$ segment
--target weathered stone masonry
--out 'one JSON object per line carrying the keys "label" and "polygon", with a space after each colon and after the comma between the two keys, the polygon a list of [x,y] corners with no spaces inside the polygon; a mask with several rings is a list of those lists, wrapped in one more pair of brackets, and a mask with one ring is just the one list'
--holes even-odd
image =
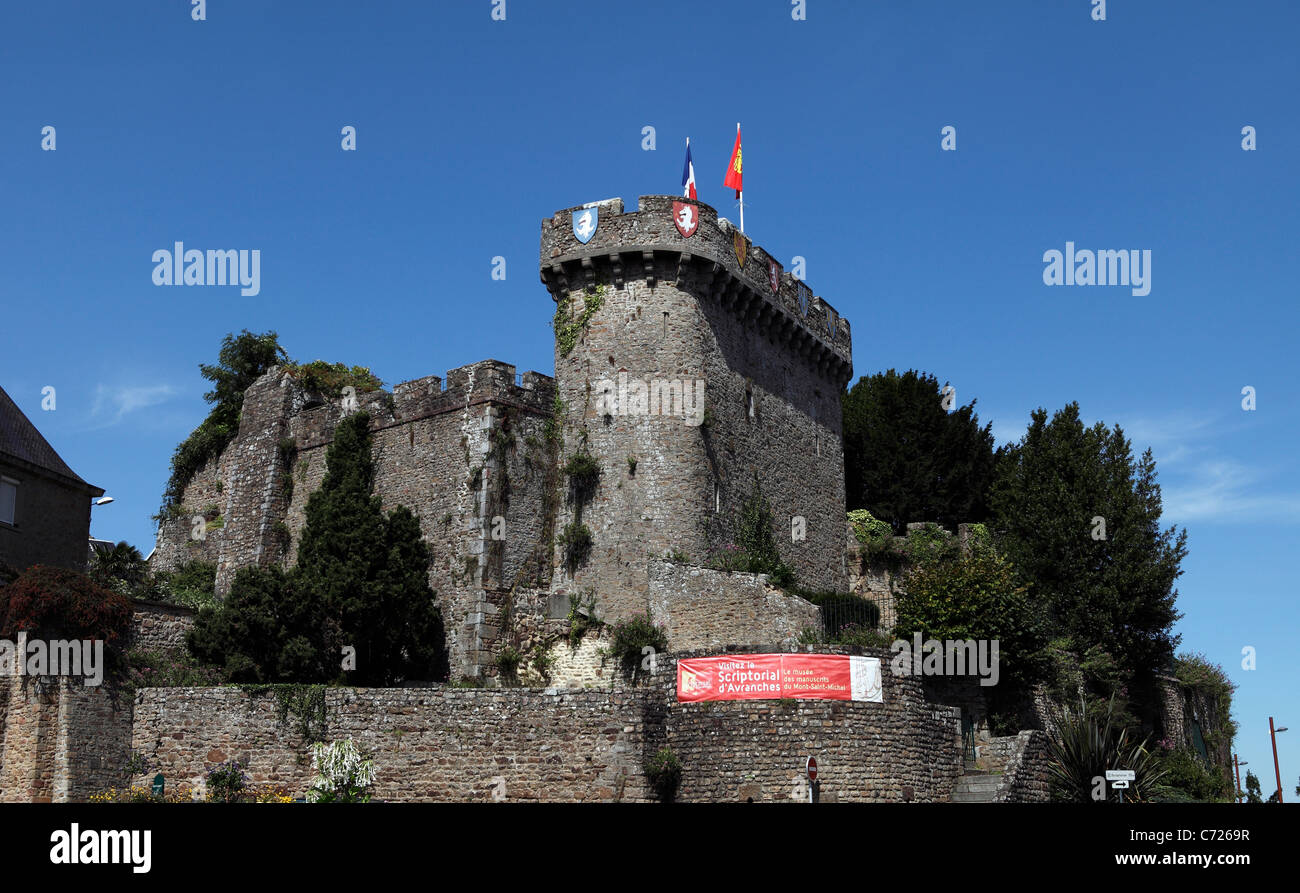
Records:
{"label": "weathered stone masonry", "polygon": [[[675,698],[676,659],[665,659],[651,685],[584,691],[501,689],[331,689],[326,692],[328,737],[351,737],[375,756],[378,773],[375,795],[381,799],[427,801],[546,800],[642,801],[652,797],[642,765],[660,747],[670,746],[684,763],[679,800],[705,802],[745,800],[791,802],[800,800],[796,778],[807,755],[817,756],[822,770],[821,798],[857,802],[946,801],[961,770],[956,710],[928,703],[917,680],[884,674],[884,703],[767,700],[679,704]],[[292,723],[279,723],[273,698],[228,688],[142,690],[136,702],[132,748],[153,759],[167,778],[197,786],[208,769],[227,758],[247,763],[252,781],[281,783],[300,795],[311,781],[310,766],[302,759],[308,746]]]}
{"label": "weathered stone masonry", "polygon": [[[599,227],[585,246],[573,235],[570,208],[542,222],[541,277],[563,314],[579,319],[589,294],[603,297],[568,356],[556,345],[556,379],[564,407],[565,455],[584,449],[598,459],[602,473],[599,489],[582,515],[596,542],[592,559],[572,575],[557,575],[556,588],[594,589],[608,617],[639,610],[647,594],[647,561],[679,549],[698,561],[727,541],[725,523],[759,481],[775,515],[779,548],[808,586],[842,590],[845,585],[843,530],[845,508],[840,395],[851,374],[851,336],[848,324],[824,300],[810,295],[806,312],[799,305],[798,282],[783,272],[774,293],[768,280],[769,253],[748,243],[743,266],[734,251],[732,226],[707,205],[697,204],[700,225],[687,239],[672,224],[673,196],[642,196],[637,212],[624,213],[621,199],[599,204]],[[707,422],[694,427],[678,417],[600,413],[594,398],[603,380],[618,380],[620,374],[649,383],[656,380],[705,381]],[[796,516],[807,520],[806,538],[795,541],[786,531]],[[575,506],[564,505],[557,527],[576,520]]]}
{"label": "weathered stone masonry", "polygon": [[[397,385],[392,394],[380,391],[357,395],[358,407],[370,413],[376,491],[386,511],[403,504],[415,513],[434,556],[428,579],[440,602],[457,675],[476,675],[489,658],[498,631],[492,621],[508,591],[521,581],[548,583],[550,571],[549,495],[554,487],[554,450],[542,431],[553,410],[554,384],[548,376],[525,372],[517,384],[514,366],[490,360],[449,371],[446,382],[434,375]],[[181,510],[161,526],[153,566],[167,570],[192,557],[217,563],[217,593],[223,597],[239,567],[292,564],[304,524],[307,500],[324,479],[326,453],[337,424],[349,411],[340,401],[306,391],[282,369],[272,369],[246,391],[238,437],[186,489]],[[216,506],[219,513],[202,540],[193,538],[192,514]],[[499,519],[506,536],[493,540],[494,519]]]}

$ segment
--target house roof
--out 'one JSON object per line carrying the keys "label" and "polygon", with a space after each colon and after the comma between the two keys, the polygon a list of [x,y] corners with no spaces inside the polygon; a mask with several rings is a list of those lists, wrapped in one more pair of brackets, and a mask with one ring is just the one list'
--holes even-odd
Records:
{"label": "house roof", "polygon": [[103,495],[103,490],[87,483],[74,472],[51,446],[5,391],[0,387],[0,457],[16,461],[82,488],[96,496]]}

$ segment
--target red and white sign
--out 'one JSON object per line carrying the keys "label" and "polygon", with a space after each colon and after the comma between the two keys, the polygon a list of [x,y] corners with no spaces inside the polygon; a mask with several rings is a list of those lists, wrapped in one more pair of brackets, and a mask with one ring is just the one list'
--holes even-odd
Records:
{"label": "red and white sign", "polygon": [[806,771],[809,781],[815,781],[818,773],[817,762],[815,758],[810,756],[807,760],[806,767]]}
{"label": "red and white sign", "polygon": [[726,656],[685,659],[678,661],[677,680],[677,697],[680,702],[756,699],[821,699],[883,702],[880,659],[860,656],[809,654],[739,654]]}

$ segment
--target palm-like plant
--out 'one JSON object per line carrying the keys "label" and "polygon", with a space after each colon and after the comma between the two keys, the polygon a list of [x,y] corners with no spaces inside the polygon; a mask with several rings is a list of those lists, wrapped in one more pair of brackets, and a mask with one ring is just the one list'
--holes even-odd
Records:
{"label": "palm-like plant", "polygon": [[1166,772],[1159,765],[1155,754],[1147,750],[1145,740],[1138,742],[1129,738],[1129,729],[1113,722],[1113,701],[1109,701],[1104,714],[1090,712],[1083,703],[1077,712],[1067,710],[1053,716],[1056,729],[1049,737],[1049,782],[1053,799],[1070,802],[1090,802],[1094,800],[1094,791],[1105,791],[1106,787],[1098,784],[1108,770],[1126,769],[1135,772],[1135,779],[1125,793],[1125,799],[1136,801],[1149,800]]}
{"label": "palm-like plant", "polygon": [[119,581],[129,587],[136,586],[144,580],[148,572],[148,566],[139,550],[125,541],[120,541],[111,548],[95,550],[91,562],[90,575],[99,585],[110,586]]}

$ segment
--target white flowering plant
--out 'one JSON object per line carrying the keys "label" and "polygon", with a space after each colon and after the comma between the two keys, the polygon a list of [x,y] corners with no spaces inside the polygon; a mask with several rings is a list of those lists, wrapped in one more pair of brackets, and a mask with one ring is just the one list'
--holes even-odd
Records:
{"label": "white flowering plant", "polygon": [[352,738],[326,744],[317,742],[312,745],[312,759],[317,775],[307,793],[308,802],[321,803],[333,802],[362,803],[370,800],[368,790],[374,782],[376,775],[373,761],[360,752]]}

